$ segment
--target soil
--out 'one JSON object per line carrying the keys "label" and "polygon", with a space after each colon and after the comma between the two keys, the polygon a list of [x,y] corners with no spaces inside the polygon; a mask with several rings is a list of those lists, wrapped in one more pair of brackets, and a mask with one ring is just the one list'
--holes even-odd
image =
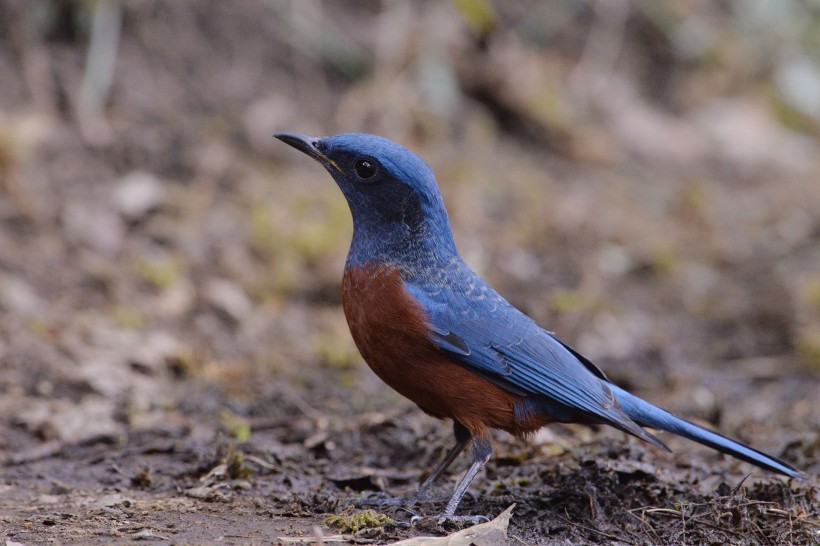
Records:
{"label": "soil", "polygon": [[[773,77],[744,54],[697,66],[672,52],[672,41],[638,8],[603,16],[589,3],[544,14],[525,2],[508,2],[490,14],[456,10],[455,3],[127,1],[107,16],[122,23],[121,34],[103,45],[117,53],[110,89],[97,96],[82,85],[105,62],[87,60],[92,30],[106,15],[92,2],[0,0],[0,431],[0,537],[13,544],[388,543],[408,537],[447,535],[458,526],[434,522],[468,461],[462,456],[425,502],[403,503],[452,444],[451,424],[435,421],[380,383],[361,360],[348,335],[340,303],[341,272],[351,229],[345,202],[321,168],[270,137],[280,129],[321,134],[352,130],[382,133],[418,151],[437,171],[464,258],[518,306],[599,363],[615,382],[662,406],[788,460],[807,473],[807,481],[788,480],[665,434],[671,455],[610,429],[556,424],[525,440],[497,433],[493,456],[459,507],[459,513],[493,518],[513,504],[508,544],[817,544],[820,540],[820,380],[820,202],[819,122],[792,114],[787,125],[768,101]],[[330,525],[327,515],[358,515],[370,508],[395,522],[358,530]],[[624,34],[614,69],[585,46],[616,30]],[[736,13],[698,14],[730,29]],[[526,13],[552,31],[541,36],[524,21]],[[595,93],[595,77],[608,70],[606,93]],[[748,42],[728,34],[729,51],[742,51]]]}

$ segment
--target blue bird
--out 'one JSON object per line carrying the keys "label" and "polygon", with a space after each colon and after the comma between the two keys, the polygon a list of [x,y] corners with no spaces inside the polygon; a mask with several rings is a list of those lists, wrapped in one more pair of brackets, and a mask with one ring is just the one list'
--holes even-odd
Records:
{"label": "blue bird", "polygon": [[274,136],[318,161],[329,171],[350,205],[354,229],[343,277],[343,308],[354,342],[368,365],[386,383],[434,417],[453,420],[456,444],[420,488],[425,491],[469,444],[472,448],[472,463],[438,520],[456,519],[454,513],[469,484],[492,455],[490,429],[500,429],[521,437],[553,422],[609,425],[668,451],[666,446],[642,427],[666,430],[781,475],[803,479],[801,472],[784,461],[675,416],[617,387],[591,362],[510,304],[463,262],[455,247],[448,216],[432,170],[424,161],[400,145],[379,136],[351,133],[322,138],[283,132]]}

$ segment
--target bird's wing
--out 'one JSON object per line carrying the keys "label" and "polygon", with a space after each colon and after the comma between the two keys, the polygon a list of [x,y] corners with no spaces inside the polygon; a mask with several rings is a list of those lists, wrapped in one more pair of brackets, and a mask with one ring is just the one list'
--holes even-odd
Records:
{"label": "bird's wing", "polygon": [[428,318],[433,342],[460,364],[501,385],[508,385],[512,391],[548,397],[595,419],[613,425],[650,441],[647,434],[622,412],[602,372],[587,360],[565,345],[507,302],[473,272],[465,267],[449,274],[444,282],[405,281],[405,287],[423,308]]}

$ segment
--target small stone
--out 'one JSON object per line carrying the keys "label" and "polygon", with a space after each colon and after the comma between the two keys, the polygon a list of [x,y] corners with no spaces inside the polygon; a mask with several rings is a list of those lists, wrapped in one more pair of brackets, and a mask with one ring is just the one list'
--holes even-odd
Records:
{"label": "small stone", "polygon": [[125,218],[132,221],[139,220],[152,211],[160,207],[165,202],[166,191],[159,179],[152,174],[140,171],[134,171],[121,179],[114,190],[112,197],[112,203],[116,210]]}
{"label": "small stone", "polygon": [[253,307],[252,303],[242,288],[235,283],[224,279],[211,279],[206,284],[203,291],[206,301],[215,308],[227,314],[235,320],[239,321],[250,313]]}
{"label": "small stone", "polygon": [[12,276],[5,276],[0,279],[0,306],[9,311],[26,316],[32,316],[37,314],[43,307],[43,302],[29,283],[20,278]]}
{"label": "small stone", "polygon": [[98,205],[76,201],[66,203],[61,215],[61,222],[64,236],[69,242],[85,245],[103,254],[111,256],[117,254],[120,250],[125,232],[125,228],[120,218],[114,210]]}

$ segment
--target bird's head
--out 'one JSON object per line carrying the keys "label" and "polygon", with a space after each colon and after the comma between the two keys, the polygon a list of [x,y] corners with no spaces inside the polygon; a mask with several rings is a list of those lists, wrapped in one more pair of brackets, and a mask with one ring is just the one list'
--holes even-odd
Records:
{"label": "bird's head", "polygon": [[414,236],[427,237],[454,250],[448,218],[433,172],[427,164],[407,149],[385,138],[368,134],[348,133],[327,137],[314,137],[291,133],[277,133],[277,138],[308,155],[322,164],[332,176],[348,201],[354,221],[355,237],[388,239],[397,244],[409,244]]}

